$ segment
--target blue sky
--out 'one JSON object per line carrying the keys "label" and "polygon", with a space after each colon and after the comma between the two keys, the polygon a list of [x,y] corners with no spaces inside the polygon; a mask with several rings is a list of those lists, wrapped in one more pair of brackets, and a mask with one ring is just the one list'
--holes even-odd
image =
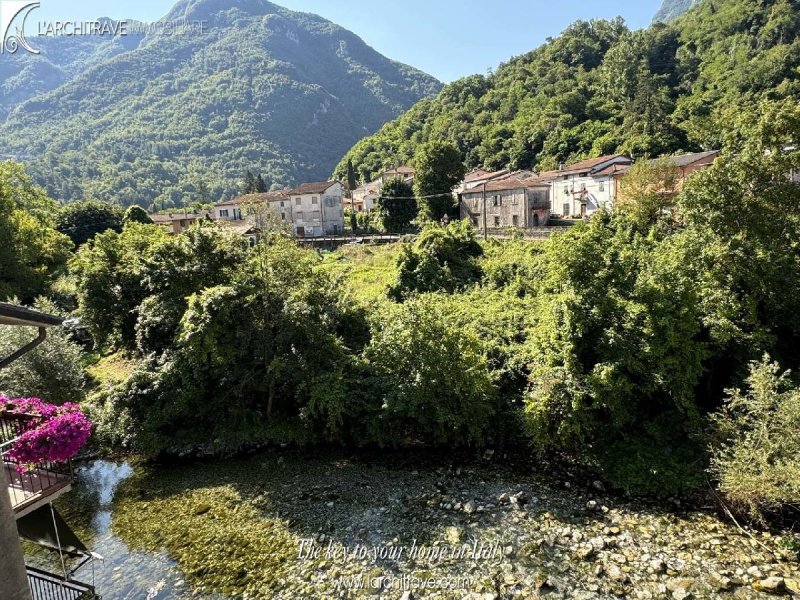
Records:
{"label": "blue sky", "polygon": [[[476,0],[273,0],[278,4],[297,10],[316,13],[354,32],[387,57],[409,64],[448,82],[465,75],[483,73],[514,56],[535,48],[549,36],[555,36],[576,19],[624,17],[631,28],[640,28],[648,25],[663,0],[501,0],[497,2]],[[56,20],[87,20],[103,16],[153,21],[165,15],[175,2],[169,0],[41,0],[41,8],[32,13],[29,22]]]}

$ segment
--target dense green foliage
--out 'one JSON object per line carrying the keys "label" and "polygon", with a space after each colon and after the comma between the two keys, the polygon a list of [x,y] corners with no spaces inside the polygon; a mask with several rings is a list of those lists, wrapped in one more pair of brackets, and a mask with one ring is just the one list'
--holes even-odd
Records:
{"label": "dense green foliage", "polygon": [[407,231],[418,214],[419,210],[412,187],[398,177],[384,184],[381,189],[381,194],[377,202],[377,208],[383,228],[388,232],[400,232]]}
{"label": "dense green foliage", "polygon": [[[41,94],[49,92],[74,79],[91,68],[121,53],[137,48],[144,36],[130,27],[126,36],[38,36],[30,42],[39,50],[39,54],[32,54],[27,52],[5,53],[0,64],[0,121],[4,120],[13,109],[24,102]],[[129,25],[138,25],[132,21]]]}
{"label": "dense green foliage", "polygon": [[712,468],[720,483],[720,489],[737,507],[758,518],[766,512],[788,506],[800,507],[800,438],[797,434],[800,423],[800,388],[793,386],[788,373],[781,373],[779,365],[770,362],[768,356],[761,361],[752,363],[746,391],[734,390],[729,392],[725,407],[714,419],[716,438],[713,448]]}
{"label": "dense green foliage", "polygon": [[196,201],[207,202],[237,195],[246,168],[262,174],[277,187],[327,179],[342,154],[365,133],[373,132],[417,101],[436,93],[441,87],[432,77],[382,57],[354,34],[309,13],[292,12],[263,0],[241,0],[232,5],[214,0],[181,0],[164,19],[169,23],[205,21],[205,29],[171,35],[168,29],[152,32],[138,48],[102,61],[70,82],[17,108],[0,127],[0,144],[6,152],[19,156],[39,184],[58,200],[98,199],[121,204],[166,209]]}
{"label": "dense green foliage", "polygon": [[[85,379],[82,361],[82,350],[70,337],[70,333],[62,328],[50,328],[44,342],[36,348],[0,371],[0,392],[11,398],[22,397],[36,397],[44,399],[50,403],[61,405],[67,402],[79,402],[83,400],[85,391]],[[35,338],[37,330],[29,328],[0,326],[0,357],[8,356]],[[61,314],[51,301],[40,300],[35,303],[33,308],[48,314]]]}
{"label": "dense green foliage", "polygon": [[93,238],[96,234],[111,230],[119,232],[122,228],[124,215],[121,208],[104,202],[94,201],[80,201],[61,207],[56,217],[56,227],[58,231],[68,236],[77,248]]}
{"label": "dense green foliage", "polygon": [[423,231],[413,244],[404,245],[398,260],[398,271],[396,280],[389,290],[389,296],[399,302],[416,293],[442,290],[452,292],[478,281],[481,271],[474,259],[482,255],[482,249],[476,240],[473,228],[465,221],[457,221],[445,227],[434,226]]}
{"label": "dense green foliage", "polygon": [[55,230],[56,203],[45,195],[43,190],[33,184],[20,165],[9,161],[0,163],[0,300],[16,297],[27,303],[45,291],[66,264],[72,244],[69,238]]}
{"label": "dense green foliage", "polygon": [[439,141],[433,141],[422,145],[417,151],[414,160],[416,171],[414,182],[414,189],[421,203],[423,216],[429,221],[439,221],[453,210],[453,201],[452,190],[464,178],[465,168],[458,148],[451,143]]}
{"label": "dense green foliage", "polygon": [[474,75],[449,84],[435,99],[422,101],[398,119],[384,126],[378,133],[360,141],[342,160],[334,173],[341,176],[349,159],[365,180],[396,160],[410,161],[425,142],[445,140],[456,144],[467,167],[551,169],[574,159],[617,152],[658,155],[679,151],[720,148],[729,132],[737,130],[736,115],[755,110],[760,100],[796,97],[800,88],[800,13],[796,0],[716,0],[703,3],[669,25],[658,23],[645,30],[630,32],[621,20],[574,23],[557,38],[528,54],[512,59],[487,76]]}
{"label": "dense green foliage", "polygon": [[137,205],[131,205],[125,212],[123,218],[123,225],[127,225],[131,223],[152,224],[153,222],[150,216],[144,209]]}

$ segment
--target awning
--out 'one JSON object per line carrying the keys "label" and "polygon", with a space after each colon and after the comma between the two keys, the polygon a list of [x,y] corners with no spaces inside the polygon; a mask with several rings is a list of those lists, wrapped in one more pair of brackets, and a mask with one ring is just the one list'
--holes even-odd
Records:
{"label": "awning", "polygon": [[17,520],[17,526],[20,537],[36,544],[55,551],[59,551],[59,541],[60,549],[63,553],[72,557],[88,557],[93,556],[67,524],[53,506],[51,513],[51,505],[46,505]]}

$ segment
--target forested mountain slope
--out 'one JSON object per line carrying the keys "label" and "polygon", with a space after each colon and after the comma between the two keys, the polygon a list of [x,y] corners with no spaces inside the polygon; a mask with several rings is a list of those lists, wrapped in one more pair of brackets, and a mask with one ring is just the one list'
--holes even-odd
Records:
{"label": "forested mountain slope", "polygon": [[193,200],[215,200],[237,194],[240,177],[247,168],[261,173],[276,186],[326,178],[348,147],[421,99],[436,94],[442,87],[434,78],[381,56],[354,34],[318,16],[290,11],[263,0],[181,0],[164,19],[165,23],[203,22],[202,28],[184,28],[181,35],[165,28],[148,34],[137,48],[110,58],[57,89],[34,98],[16,108],[0,127],[0,145],[8,154],[23,157],[27,169],[51,196],[63,200],[91,198],[163,208]]}
{"label": "forested mountain slope", "polygon": [[449,84],[435,99],[421,101],[404,115],[358,143],[343,159],[335,173],[342,174],[350,158],[364,178],[388,165],[409,161],[420,144],[433,139],[447,139],[457,144],[469,166],[549,169],[572,159],[618,152],[658,155],[663,153],[718,148],[743,110],[755,108],[760,100],[796,96],[800,90],[800,2],[796,0],[717,0],[705,2],[670,24],[656,23],[644,30],[630,32],[621,20],[576,22],[558,37],[530,53],[510,60],[488,76],[474,75]]}

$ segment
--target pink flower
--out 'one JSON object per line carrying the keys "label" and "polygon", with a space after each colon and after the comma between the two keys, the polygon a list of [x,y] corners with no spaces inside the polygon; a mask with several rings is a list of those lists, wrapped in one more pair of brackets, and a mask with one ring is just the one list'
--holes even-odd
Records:
{"label": "pink flower", "polygon": [[74,457],[87,442],[91,434],[92,424],[77,404],[69,403],[59,406],[46,403],[37,398],[24,398],[10,399],[0,395],[0,413],[24,415],[33,417],[22,421],[22,431],[15,443],[7,454],[8,458],[19,464],[18,471],[24,472],[27,466],[47,462],[65,462]]}

